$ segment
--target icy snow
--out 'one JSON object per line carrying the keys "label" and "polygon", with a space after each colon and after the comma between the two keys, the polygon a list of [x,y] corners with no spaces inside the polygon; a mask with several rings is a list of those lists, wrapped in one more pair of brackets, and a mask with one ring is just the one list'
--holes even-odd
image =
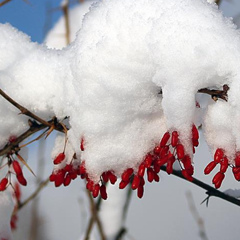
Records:
{"label": "icy snow", "polygon": [[[8,25],[0,25],[0,46],[1,52],[7,48],[11,49],[12,54],[3,53],[0,58],[0,87],[16,101],[47,120],[54,116],[60,119],[66,116],[70,116],[69,140],[78,156],[85,160],[88,173],[93,180],[98,181],[100,175],[107,170],[113,170],[118,176],[128,167],[137,168],[146,153],[152,149],[166,130],[178,130],[188,153],[191,153],[190,134],[196,110],[195,103],[195,96],[199,88],[216,86],[220,88],[224,83],[230,86],[228,106],[231,111],[239,112],[238,90],[240,86],[238,79],[239,73],[240,41],[239,32],[229,19],[223,17],[215,4],[210,4],[203,0],[174,0],[170,1],[158,0],[106,0],[93,5],[89,13],[84,16],[82,27],[75,41],[68,47],[62,50],[53,50],[30,42],[27,36]],[[4,146],[10,134],[18,134],[26,128],[26,118],[19,119],[16,109],[1,99],[1,114],[0,124],[6,126],[5,130],[1,130],[0,146]],[[227,126],[229,117],[224,107],[219,107],[217,102],[208,111],[205,125],[212,124],[213,130],[205,133],[212,148],[216,149],[220,143],[213,138],[217,133]],[[220,144],[231,148],[230,152],[238,151],[240,141],[231,131],[231,135],[222,138]],[[85,138],[85,151],[81,153],[79,147],[81,137]],[[212,121],[216,114],[221,115],[221,125],[218,124],[220,120]],[[229,146],[229,138],[234,145]],[[6,122],[6,118],[15,120]],[[162,89],[163,95],[158,93]]]}

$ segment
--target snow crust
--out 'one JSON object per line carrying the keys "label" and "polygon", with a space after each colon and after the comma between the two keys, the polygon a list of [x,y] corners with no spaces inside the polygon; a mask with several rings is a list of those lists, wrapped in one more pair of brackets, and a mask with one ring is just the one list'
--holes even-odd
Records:
{"label": "snow crust", "polygon": [[[79,158],[85,161],[89,176],[97,182],[103,171],[112,170],[118,176],[128,167],[136,169],[148,152],[153,149],[166,131],[178,130],[182,141],[188,153],[192,155],[191,136],[192,125],[196,120],[196,94],[199,89],[209,87],[221,88],[224,83],[230,86],[228,103],[214,102],[208,107],[204,125],[206,137],[211,148],[223,147],[231,157],[240,147],[240,140],[235,130],[240,128],[237,120],[240,110],[238,95],[240,88],[239,79],[240,37],[235,25],[221,14],[215,4],[210,4],[205,0],[174,0],[170,1],[158,0],[106,0],[92,5],[90,12],[84,16],[82,27],[73,43],[62,50],[49,49],[45,46],[32,43],[27,36],[8,25],[0,24],[0,88],[16,101],[46,120],[55,116],[59,119],[70,116],[69,142]],[[10,135],[18,134],[27,129],[27,117],[16,115],[19,111],[0,97],[1,118],[0,141],[1,147],[6,143]],[[85,151],[80,151],[80,140],[85,137]],[[87,2],[86,9],[91,4]]]}

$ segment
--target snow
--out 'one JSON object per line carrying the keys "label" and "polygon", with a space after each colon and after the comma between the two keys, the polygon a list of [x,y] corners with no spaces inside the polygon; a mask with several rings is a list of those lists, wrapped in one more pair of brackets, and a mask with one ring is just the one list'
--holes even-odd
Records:
{"label": "snow", "polygon": [[[239,44],[239,32],[229,19],[223,17],[215,4],[210,4],[203,0],[168,1],[144,0],[107,0],[92,5],[90,12],[85,15],[82,26],[75,41],[68,47],[62,50],[49,49],[45,46],[31,43],[27,36],[8,25],[0,25],[1,37],[1,50],[5,50],[7,45],[15,53],[10,55],[4,53],[5,61],[1,60],[0,87],[15,100],[41,117],[48,120],[54,115],[59,119],[70,116],[69,142],[79,157],[76,161],[85,160],[87,171],[91,179],[97,183],[103,171],[112,170],[118,176],[127,168],[137,168],[147,153],[154,148],[166,131],[177,130],[188,154],[192,155],[190,136],[196,110],[195,103],[195,96],[199,88],[216,86],[220,88],[224,83],[230,86],[228,106],[237,114],[240,110],[238,96],[240,84],[238,80],[240,51]],[[221,115],[221,125],[218,129],[219,120],[211,122],[213,131],[205,131],[206,137],[213,150],[220,146],[228,146],[231,156],[239,149],[240,141],[233,133],[216,142],[214,136],[229,123],[226,111],[214,106],[208,109],[205,125],[217,114]],[[10,135],[19,133],[27,128],[25,117],[5,123],[6,114],[0,120],[10,131],[1,130],[1,147],[5,144]],[[16,109],[1,98],[1,111],[6,112],[11,120],[17,113]],[[85,140],[85,151],[81,152],[79,148],[80,140],[83,136]],[[158,93],[162,89],[163,95]],[[230,137],[233,144],[229,144]]]}

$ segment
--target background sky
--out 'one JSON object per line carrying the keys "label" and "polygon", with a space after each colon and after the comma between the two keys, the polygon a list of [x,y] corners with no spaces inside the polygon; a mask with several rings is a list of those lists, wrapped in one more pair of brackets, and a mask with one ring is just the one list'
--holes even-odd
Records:
{"label": "background sky", "polygon": [[[206,197],[205,191],[187,182],[162,173],[160,174],[161,182],[157,184],[147,184],[146,191],[143,199],[139,200],[134,194],[128,214],[126,225],[129,231],[129,239],[142,240],[183,240],[200,240],[199,233],[199,229],[196,221],[191,213],[186,195],[187,192],[191,192],[198,212],[205,225],[206,232],[210,240],[239,240],[240,231],[239,224],[240,208],[222,200],[214,198],[210,198],[210,204],[208,208],[200,202]],[[62,188],[56,189],[50,185],[41,193],[40,210],[41,219],[40,230],[47,235],[40,240],[63,240],[70,239],[74,240],[79,239],[85,221],[83,212],[82,203],[84,188],[80,180],[76,180],[67,188]],[[46,29],[49,29],[60,16],[62,11],[57,9],[62,1],[58,0],[28,0],[29,4],[21,0],[13,0],[0,9],[0,23],[4,23],[8,22],[15,27],[31,36],[33,41],[42,42],[46,33]],[[210,185],[212,176],[204,176],[203,170],[211,157],[206,145],[203,141],[197,150],[195,158],[195,177],[202,179]],[[221,9],[226,16],[235,17],[240,13],[240,0],[235,0],[229,1],[223,0]],[[19,219],[25,219],[19,222],[19,227],[22,231],[30,226],[31,217],[27,218],[31,213],[30,206],[19,213]],[[239,188],[239,183],[234,180],[230,172],[224,182],[221,191],[230,188]],[[46,168],[51,169],[52,165],[48,155],[46,158]],[[34,155],[30,155],[30,165],[34,168],[34,159]],[[31,180],[29,186],[22,191],[29,195],[29,187],[31,187]],[[19,234],[18,234],[17,240],[27,240]],[[47,148],[51,149],[52,146],[48,143]],[[45,177],[49,175],[48,171]],[[29,173],[28,179],[31,177]]]}

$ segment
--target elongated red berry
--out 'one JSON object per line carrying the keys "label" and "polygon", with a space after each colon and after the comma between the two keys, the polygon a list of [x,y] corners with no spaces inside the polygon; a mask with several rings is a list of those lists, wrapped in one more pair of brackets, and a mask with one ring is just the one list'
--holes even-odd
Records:
{"label": "elongated red berry", "polygon": [[109,179],[111,184],[115,184],[116,180],[117,182],[117,177],[110,171],[109,170],[108,177]]}
{"label": "elongated red berry", "polygon": [[209,163],[204,170],[204,174],[206,174],[206,175],[210,173],[216,166],[217,165],[215,161],[213,161]]}
{"label": "elongated red berry", "polygon": [[137,190],[137,196],[140,198],[142,198],[144,193],[144,186],[143,185],[139,185],[138,189]]}
{"label": "elongated red berry", "polygon": [[86,187],[91,193],[93,191],[94,187],[94,182],[93,181],[89,179],[86,185]]}
{"label": "elongated red berry", "polygon": [[176,146],[177,156],[179,160],[183,159],[185,154],[184,147],[182,144],[179,144]]}
{"label": "elongated red berry", "polygon": [[79,169],[80,175],[82,175],[86,174],[85,161],[81,161],[83,162],[81,163]]}
{"label": "elongated red berry", "polygon": [[215,153],[214,156],[214,160],[217,164],[218,163],[223,159],[224,155],[224,151],[220,148],[218,148]]}
{"label": "elongated red berry", "polygon": [[224,173],[218,172],[214,177],[212,181],[215,185],[215,188],[219,188],[220,187],[225,176]]}
{"label": "elongated red berry", "polygon": [[163,157],[165,158],[161,158],[157,160],[157,163],[160,167],[167,163],[168,159],[169,159],[168,156]]}
{"label": "elongated red berry", "polygon": [[233,174],[235,174],[240,173],[240,167],[233,167],[232,170]]}
{"label": "elongated red berry", "polygon": [[175,161],[175,159],[173,155],[172,157],[168,159],[166,169],[166,171],[168,174],[172,174],[173,170],[173,165]]}
{"label": "elongated red berry", "polygon": [[234,173],[233,171],[234,178],[238,181],[240,181],[240,172],[236,172]]}
{"label": "elongated red berry", "polygon": [[183,169],[182,172],[182,174],[187,180],[192,181],[193,181],[193,177],[189,174],[188,173],[186,169]]}
{"label": "elongated red berry", "polygon": [[165,146],[161,148],[160,155],[159,153],[160,158],[163,158],[168,155],[169,150],[169,146]]}
{"label": "elongated red berry", "polygon": [[17,176],[18,175],[22,175],[22,170],[19,163],[18,163],[15,159],[12,163],[13,168]]}
{"label": "elongated red berry", "polygon": [[164,147],[167,143],[170,137],[170,133],[168,132],[166,132],[163,136],[160,143],[160,147]]}
{"label": "elongated red berry", "polygon": [[68,186],[71,182],[72,179],[69,173],[68,173],[64,179],[63,185],[66,186]]}
{"label": "elongated red berry", "polygon": [[178,143],[179,138],[178,137],[178,132],[177,131],[173,131],[172,133],[171,144],[173,147],[176,147]]}
{"label": "elongated red berry", "polygon": [[65,171],[62,169],[58,171],[55,173],[55,187],[58,187],[64,183],[64,179]]}
{"label": "elongated red berry", "polygon": [[213,178],[212,181],[213,184],[219,183],[218,182],[223,180],[225,176],[223,173],[219,172],[217,173],[216,174]]}
{"label": "elongated red berry", "polygon": [[108,182],[109,178],[109,171],[105,172],[103,172],[102,175],[101,175],[104,182]]}
{"label": "elongated red berry", "polygon": [[226,155],[220,163],[220,172],[225,173],[227,171],[228,165],[228,157],[227,159]]}
{"label": "elongated red berry", "polygon": [[61,163],[65,158],[65,154],[63,153],[62,153],[58,154],[58,156],[54,159],[53,163],[56,165]]}
{"label": "elongated red berry", "polygon": [[194,140],[198,140],[199,138],[199,133],[197,128],[193,123],[192,130],[192,139]]}
{"label": "elongated red berry", "polygon": [[144,163],[141,163],[139,166],[138,172],[138,176],[143,177],[145,173],[145,168],[146,168]]}
{"label": "elongated red berry", "polygon": [[50,182],[54,182],[56,178],[55,174],[53,173],[49,176],[49,180]]}
{"label": "elongated red berry", "polygon": [[21,185],[26,186],[27,185],[27,181],[26,180],[22,174],[18,175],[16,175],[18,181]]}
{"label": "elongated red berry", "polygon": [[106,186],[105,185],[101,185],[100,190],[100,194],[102,198],[102,199],[106,200],[107,198]]}
{"label": "elongated red berry", "polygon": [[240,152],[237,152],[235,158],[235,165],[236,167],[240,167]]}
{"label": "elongated red berry", "polygon": [[185,169],[193,167],[192,166],[192,164],[191,159],[189,155],[185,155],[183,159],[181,160],[183,164]]}
{"label": "elongated red berry", "polygon": [[121,181],[119,184],[119,189],[123,189],[129,184],[130,180],[126,181]]}
{"label": "elongated red berry", "polygon": [[0,183],[0,191],[4,191],[6,188],[8,183],[8,179],[7,178],[3,178]]}
{"label": "elongated red berry", "polygon": [[135,175],[133,179],[132,185],[132,189],[134,190],[138,188],[140,184],[140,177],[137,175]]}
{"label": "elongated red berry", "polygon": [[149,154],[147,154],[144,161],[145,163],[145,165],[148,169],[151,165],[153,160],[153,157]]}
{"label": "elongated red berry", "polygon": [[126,169],[124,172],[123,172],[121,176],[122,180],[127,182],[133,173],[133,169],[131,168]]}
{"label": "elongated red berry", "polygon": [[152,168],[148,168],[147,171],[147,177],[149,182],[152,182],[154,179],[154,172]]}
{"label": "elongated red berry", "polygon": [[159,182],[160,180],[160,179],[159,175],[155,172],[154,173],[154,181]]}
{"label": "elongated red berry", "polygon": [[153,168],[154,166],[154,171],[155,173],[159,173],[160,171],[161,166],[157,164],[159,163],[156,161],[154,161]]}
{"label": "elongated red berry", "polygon": [[161,151],[161,148],[163,147],[157,146],[154,148],[154,153],[155,155],[159,155]]}
{"label": "elongated red berry", "polygon": [[99,194],[100,189],[100,185],[98,184],[96,184],[93,186],[92,195],[95,199]]}

